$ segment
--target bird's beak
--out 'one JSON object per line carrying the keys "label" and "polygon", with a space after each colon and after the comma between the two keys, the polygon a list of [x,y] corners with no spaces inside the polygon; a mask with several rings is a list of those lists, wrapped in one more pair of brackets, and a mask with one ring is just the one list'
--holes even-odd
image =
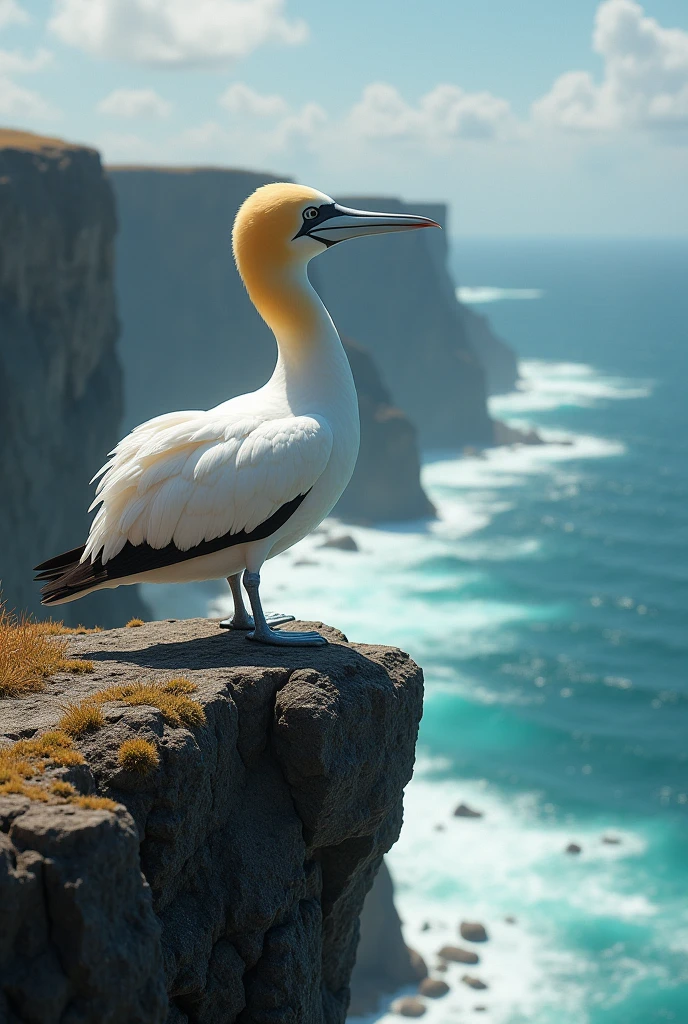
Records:
{"label": "bird's beak", "polygon": [[430,227],[441,228],[438,223],[428,218],[414,215],[371,212],[347,208],[335,203],[329,208],[321,209],[321,216],[308,226],[308,235],[329,247],[343,240],[360,236]]}

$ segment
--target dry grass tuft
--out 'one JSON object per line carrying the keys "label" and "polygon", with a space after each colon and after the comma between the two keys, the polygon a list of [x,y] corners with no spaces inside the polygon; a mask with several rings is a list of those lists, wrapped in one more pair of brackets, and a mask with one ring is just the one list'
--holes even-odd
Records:
{"label": "dry grass tuft", "polygon": [[65,659],[61,665],[60,671],[75,674],[79,674],[94,673],[94,662],[83,659]]}
{"label": "dry grass tuft", "polygon": [[159,754],[155,746],[150,742],[141,738],[134,738],[123,741],[118,750],[118,762],[124,769],[143,774],[147,774],[155,769],[159,763]]}
{"label": "dry grass tuft", "polygon": [[185,677],[178,677],[167,681],[162,684],[165,691],[170,693],[185,694],[195,693],[198,689],[198,685]]}
{"label": "dry grass tuft", "polygon": [[58,723],[58,729],[70,736],[76,738],[101,728],[105,725],[105,719],[101,708],[87,697],[82,703],[68,705]]}
{"label": "dry grass tuft", "polygon": [[31,740],[19,741],[13,746],[22,749],[22,744],[26,744],[29,754],[49,761],[58,766],[67,767],[83,763],[85,759],[79,752],[73,749],[72,739],[64,730],[53,730],[40,735]]}
{"label": "dry grass tuft", "polygon": [[101,703],[108,701],[120,701],[131,706],[145,705],[155,707],[160,710],[166,722],[174,726],[198,727],[204,725],[207,720],[202,705],[188,696],[188,692],[194,692],[198,688],[188,680],[179,679],[168,682],[152,682],[125,684],[118,684],[92,695],[89,700]]}
{"label": "dry grass tuft", "polygon": [[53,640],[42,625],[24,618],[18,619],[7,611],[4,605],[0,605],[0,698],[37,692],[45,689],[45,679],[61,670],[61,666],[65,659],[66,642]]}
{"label": "dry grass tuft", "polygon": [[71,765],[84,763],[84,758],[73,748],[72,739],[63,731],[54,730],[37,736],[29,740],[20,740],[9,746],[0,748],[0,795],[15,794],[27,797],[31,800],[47,803],[70,803],[89,809],[115,810],[117,806],[115,802],[106,798],[79,795],[71,784],[63,780],[54,780],[47,785],[42,778],[47,767]]}
{"label": "dry grass tuft", "polygon": [[126,627],[129,628],[136,627],[140,627],[144,625],[144,620],[137,618],[132,618],[126,623]]}
{"label": "dry grass tuft", "polygon": [[57,797],[66,798],[72,797],[77,795],[77,792],[71,784],[65,781],[57,780],[50,785],[50,792]]}
{"label": "dry grass tuft", "polygon": [[61,622],[56,622],[52,620],[48,620],[39,624],[43,631],[49,635],[81,635],[92,634],[102,632],[103,627],[97,626],[89,628],[80,624],[76,627],[67,627]]}
{"label": "dry grass tuft", "polygon": [[118,804],[109,798],[92,796],[78,796],[70,800],[70,802],[86,809],[91,809],[95,810],[99,809],[113,811],[118,808]]}
{"label": "dry grass tuft", "polygon": [[47,766],[68,766],[85,762],[84,758],[73,747],[71,738],[63,732],[52,731],[28,740],[21,740],[0,749],[0,794],[17,794],[26,796],[31,799],[45,802],[49,801],[50,793],[43,786],[38,784]]}
{"label": "dry grass tuft", "polygon": [[93,663],[82,659],[66,659],[66,641],[55,638],[64,633],[90,632],[82,627],[67,629],[60,623],[48,622],[35,622],[27,618],[18,618],[7,611],[0,601],[0,698],[24,695],[41,691],[45,688],[45,679],[59,672],[89,673],[94,671]]}

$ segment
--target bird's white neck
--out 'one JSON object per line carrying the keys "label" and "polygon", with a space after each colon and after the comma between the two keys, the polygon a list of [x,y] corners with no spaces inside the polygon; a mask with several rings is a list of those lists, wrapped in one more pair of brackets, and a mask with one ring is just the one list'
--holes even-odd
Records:
{"label": "bird's white neck", "polygon": [[285,387],[290,400],[311,397],[339,392],[343,400],[355,399],[355,390],[349,364],[337,331],[328,312],[308,278],[306,268],[302,263],[289,266],[264,270],[259,279],[247,284],[249,294],[260,314],[273,331],[278,345],[278,359],[271,382]]}

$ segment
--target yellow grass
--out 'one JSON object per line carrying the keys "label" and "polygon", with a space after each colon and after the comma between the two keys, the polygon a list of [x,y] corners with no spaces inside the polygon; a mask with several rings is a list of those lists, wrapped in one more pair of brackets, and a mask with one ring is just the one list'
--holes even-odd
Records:
{"label": "yellow grass", "polygon": [[4,606],[0,605],[0,697],[10,697],[39,691],[45,688],[45,679],[61,670],[61,666],[65,659],[66,641],[52,640],[40,625],[25,619],[19,619],[7,612]]}
{"label": "yellow grass", "polygon": [[108,798],[93,796],[77,796],[68,801],[86,809],[99,809],[113,811],[117,809],[118,805],[116,802]]}
{"label": "yellow grass", "polygon": [[144,620],[137,618],[132,618],[126,623],[126,627],[129,628],[136,627],[140,627],[144,625]]}
{"label": "yellow grass", "polygon": [[18,618],[7,611],[0,602],[0,698],[18,696],[41,691],[45,688],[45,679],[59,672],[86,673],[94,671],[93,663],[82,659],[66,659],[66,641],[55,638],[66,629],[59,624],[51,622],[38,623],[26,618]]}
{"label": "yellow grass", "polygon": [[71,737],[60,731],[52,731],[28,740],[20,740],[9,746],[0,748],[0,794],[17,794],[26,796],[33,800],[48,801],[50,793],[42,786],[29,780],[40,780],[47,766],[68,766],[85,762],[83,756],[73,749]]}
{"label": "yellow grass", "polygon": [[68,705],[58,723],[58,728],[70,736],[76,738],[101,728],[105,725],[105,718],[100,707],[87,698],[80,703]]}
{"label": "yellow grass", "polygon": [[65,659],[61,664],[60,671],[75,674],[79,674],[94,673],[94,662],[83,659]]}
{"label": "yellow grass", "polygon": [[108,701],[120,701],[131,706],[153,706],[160,710],[166,722],[174,726],[198,727],[205,724],[206,718],[202,705],[188,696],[189,692],[194,692],[198,688],[190,681],[182,678],[165,682],[151,682],[124,684],[117,684],[90,696],[89,700],[101,703]]}
{"label": "yellow grass", "polygon": [[77,795],[77,792],[71,784],[65,781],[57,780],[50,785],[50,792],[57,797],[68,798]]}
{"label": "yellow grass", "polygon": [[141,774],[146,774],[154,770],[159,765],[159,755],[155,746],[150,742],[141,738],[134,738],[123,741],[118,750],[118,761],[124,769],[137,772]]}
{"label": "yellow grass", "polygon": [[32,800],[47,803],[70,803],[89,809],[101,809],[114,810],[118,806],[115,802],[106,798],[79,795],[71,784],[63,780],[54,780],[47,785],[42,777],[49,766],[68,766],[85,762],[83,756],[73,748],[72,740],[64,731],[54,730],[37,736],[29,740],[21,740],[0,749],[0,795],[13,794],[25,796]]}
{"label": "yellow grass", "polygon": [[84,635],[102,632],[102,627],[98,626],[90,627],[86,627],[80,624],[76,627],[67,627],[61,622],[56,622],[52,620],[48,620],[39,624],[44,631],[50,635]]}
{"label": "yellow grass", "polygon": [[198,685],[185,677],[177,677],[163,683],[163,688],[166,692],[182,694],[189,694],[197,691]]}

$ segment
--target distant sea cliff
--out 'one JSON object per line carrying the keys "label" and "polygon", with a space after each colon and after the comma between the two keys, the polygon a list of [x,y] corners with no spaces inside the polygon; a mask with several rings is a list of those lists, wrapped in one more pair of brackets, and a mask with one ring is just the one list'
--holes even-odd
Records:
{"label": "distant sea cliff", "polygon": [[[0,589],[9,608],[37,613],[39,606],[38,586],[32,582],[32,565],[83,542],[88,528],[89,480],[119,436],[123,404],[122,370],[116,351],[118,331],[114,287],[115,202],[97,151],[21,132],[0,130],[0,535],[3,539],[0,560]],[[59,610],[66,623],[115,625],[147,612],[134,587],[107,591]]]}

